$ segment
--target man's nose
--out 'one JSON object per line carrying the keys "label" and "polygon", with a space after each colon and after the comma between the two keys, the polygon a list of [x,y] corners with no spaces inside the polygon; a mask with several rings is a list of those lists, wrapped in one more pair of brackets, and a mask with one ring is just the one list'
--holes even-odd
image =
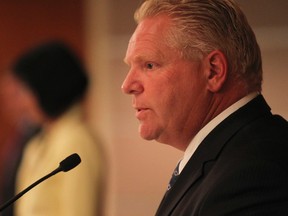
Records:
{"label": "man's nose", "polygon": [[121,88],[123,93],[128,94],[140,94],[144,89],[142,84],[140,80],[136,78],[134,73],[130,72],[129,72],[126,77],[122,84]]}

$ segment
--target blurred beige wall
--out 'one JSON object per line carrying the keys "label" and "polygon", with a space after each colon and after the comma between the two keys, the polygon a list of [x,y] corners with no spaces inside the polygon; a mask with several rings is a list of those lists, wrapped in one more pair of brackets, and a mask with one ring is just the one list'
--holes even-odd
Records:
{"label": "blurred beige wall", "polygon": [[[94,84],[90,94],[90,107],[91,123],[96,132],[100,134],[108,152],[110,178],[106,180],[109,182],[109,202],[107,208],[110,216],[146,216],[154,214],[164,192],[172,170],[182,153],[168,146],[154,142],[148,142],[141,139],[137,133],[138,124],[131,106],[131,98],[121,93],[120,87],[128,69],[124,64],[122,60],[124,56],[129,38],[135,27],[133,20],[133,12],[141,0],[87,0],[85,4],[86,24],[86,44],[87,64],[92,74]],[[263,54],[264,76],[263,93],[271,106],[273,113],[280,113],[288,120],[288,75],[287,71],[288,49],[288,15],[285,11],[288,7],[288,0],[252,0],[239,0],[256,33]]]}

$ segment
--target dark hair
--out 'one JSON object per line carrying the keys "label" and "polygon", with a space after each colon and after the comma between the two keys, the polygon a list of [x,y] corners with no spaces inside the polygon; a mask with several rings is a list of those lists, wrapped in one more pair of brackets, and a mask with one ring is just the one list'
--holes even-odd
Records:
{"label": "dark hair", "polygon": [[15,75],[27,85],[37,98],[41,109],[50,117],[57,117],[67,110],[71,105],[82,98],[88,85],[88,78],[85,70],[80,61],[66,45],[61,42],[52,42],[43,44],[32,49],[20,56],[12,66],[12,73]]}

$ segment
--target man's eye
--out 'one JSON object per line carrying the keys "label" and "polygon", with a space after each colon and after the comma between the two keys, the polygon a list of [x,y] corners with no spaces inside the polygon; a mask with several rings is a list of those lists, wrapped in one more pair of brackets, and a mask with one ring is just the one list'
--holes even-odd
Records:
{"label": "man's eye", "polygon": [[147,69],[153,69],[154,65],[153,63],[147,63],[146,65]]}

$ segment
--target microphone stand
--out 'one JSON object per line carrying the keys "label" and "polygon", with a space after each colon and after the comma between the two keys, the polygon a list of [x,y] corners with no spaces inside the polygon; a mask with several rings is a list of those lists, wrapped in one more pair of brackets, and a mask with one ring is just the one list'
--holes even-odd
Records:
{"label": "microphone stand", "polygon": [[0,212],[1,212],[7,207],[17,200],[30,190],[37,185],[47,179],[61,171],[63,170],[59,167],[53,171],[45,176],[41,178],[22,191],[12,198],[5,203],[0,207]]}
{"label": "microphone stand", "polygon": [[11,204],[17,200],[34,187],[45,180],[56,174],[61,171],[66,172],[72,169],[78,165],[81,161],[81,160],[80,156],[76,153],[74,153],[66,158],[62,161],[60,162],[59,167],[55,169],[55,170],[41,178],[19,193],[15,196],[9,200],[0,207],[0,212],[1,212]]}

